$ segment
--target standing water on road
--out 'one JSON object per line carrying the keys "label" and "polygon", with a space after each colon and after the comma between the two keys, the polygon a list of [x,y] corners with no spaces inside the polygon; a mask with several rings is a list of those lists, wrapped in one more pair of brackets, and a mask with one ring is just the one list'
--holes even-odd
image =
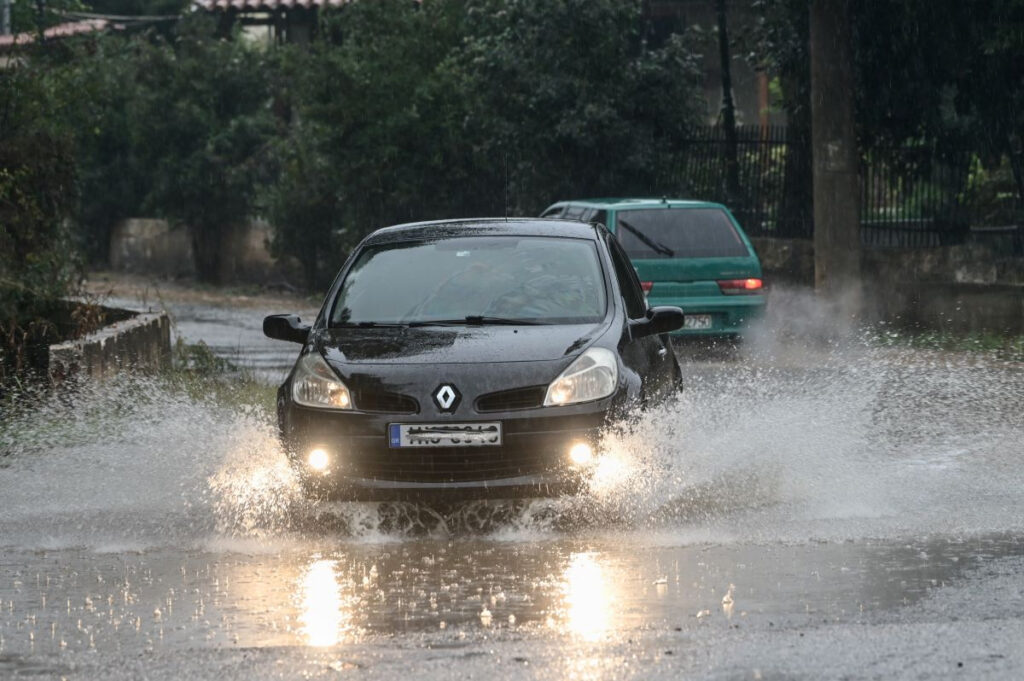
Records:
{"label": "standing water on road", "polygon": [[440,509],[398,504],[315,503],[303,499],[277,442],[271,409],[227,404],[192,395],[163,379],[128,377],[72,391],[35,411],[7,416],[0,431],[0,677],[24,674],[58,678],[320,677],[351,671],[374,677],[448,677],[451,672],[537,678],[646,678],[696,672],[713,678],[836,677],[946,676],[964,667],[972,678],[1017,678],[1023,669],[1024,603],[1024,366],[988,355],[884,349],[852,340],[806,347],[768,335],[729,361],[682,359],[688,385],[677,399],[620,425],[605,436],[607,457],[588,492],[578,498],[483,503]]}

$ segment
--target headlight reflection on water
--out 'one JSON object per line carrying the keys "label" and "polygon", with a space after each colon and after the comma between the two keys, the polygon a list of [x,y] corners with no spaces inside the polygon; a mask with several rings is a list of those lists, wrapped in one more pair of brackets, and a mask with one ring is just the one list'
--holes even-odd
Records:
{"label": "headlight reflection on water", "polygon": [[595,641],[611,627],[611,607],[613,603],[611,590],[604,569],[593,553],[577,553],[572,555],[564,574],[565,627],[570,632],[587,641]]}
{"label": "headlight reflection on water", "polygon": [[302,578],[300,587],[301,599],[301,609],[299,620],[303,626],[302,632],[308,645],[316,647],[333,646],[339,642],[343,634],[349,632],[351,615],[347,610],[348,604],[342,595],[342,591],[336,571],[337,560],[319,559],[311,563],[307,568]]}

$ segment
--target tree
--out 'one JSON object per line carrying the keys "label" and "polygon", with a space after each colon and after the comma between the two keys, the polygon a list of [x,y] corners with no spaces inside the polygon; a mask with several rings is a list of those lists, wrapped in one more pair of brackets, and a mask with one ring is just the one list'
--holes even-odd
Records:
{"label": "tree", "polygon": [[740,191],[737,132],[732,88],[731,65],[731,52],[729,43],[726,0],[716,0],[717,29],[720,60],[722,99],[720,112],[725,141],[726,187],[726,195],[730,203],[739,200]]}
{"label": "tree", "polygon": [[267,189],[267,215],[275,230],[271,246],[274,257],[295,257],[301,264],[307,290],[315,290],[328,284],[348,247],[354,244],[352,238],[346,239],[341,214],[341,193],[330,160],[323,152],[323,141],[328,134],[315,124],[301,122],[296,124],[289,136],[278,142],[275,152],[278,168],[275,180]]}
{"label": "tree", "polygon": [[812,0],[810,22],[811,83],[814,178],[813,182],[815,230],[814,235],[815,284],[818,291],[843,304],[848,314],[858,316],[861,311],[859,192],[859,158],[854,123],[854,97],[852,89],[854,67],[850,39],[850,0]]}
{"label": "tree", "polygon": [[24,369],[25,351],[52,334],[53,326],[49,314],[56,303],[73,289],[78,277],[77,259],[65,221],[73,205],[75,166],[70,137],[54,120],[52,84],[43,72],[19,66],[0,71],[0,185],[0,379]]}
{"label": "tree", "polygon": [[247,222],[253,214],[269,140],[276,132],[268,84],[269,59],[266,53],[239,40],[215,40],[213,24],[200,17],[184,22],[173,44],[138,42],[138,76],[141,87],[139,107],[133,123],[137,126],[137,150],[154,174],[144,205],[160,215],[183,224],[189,231],[198,275],[202,280],[215,283],[221,280],[224,253],[233,230]]}
{"label": "tree", "polygon": [[78,40],[61,51],[47,50],[48,76],[54,84],[54,115],[70,133],[79,172],[77,178],[77,202],[72,213],[83,252],[93,263],[105,263],[108,257],[111,228],[120,220],[141,215],[143,203],[152,183],[150,160],[144,152],[152,143],[140,137],[141,106],[147,95],[140,86],[139,54],[149,49],[145,38],[126,40],[120,36],[95,35]]}
{"label": "tree", "polygon": [[572,195],[652,194],[665,187],[665,164],[695,125],[703,108],[698,57],[685,36],[673,35],[661,49],[650,50],[644,42],[640,3],[617,0],[525,0],[511,4],[497,0],[477,0],[469,4],[469,37],[452,60],[453,78],[464,85],[466,113],[463,126],[466,136],[476,142],[473,151],[482,160],[492,188],[508,184],[512,213],[534,214],[549,202]]}

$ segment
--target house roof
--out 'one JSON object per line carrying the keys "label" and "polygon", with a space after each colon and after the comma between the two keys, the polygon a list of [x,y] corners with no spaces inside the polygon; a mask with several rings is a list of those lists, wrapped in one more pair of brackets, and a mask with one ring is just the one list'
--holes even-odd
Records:
{"label": "house roof", "polygon": [[[67,22],[55,25],[44,30],[44,36],[46,40],[61,38],[104,30],[108,27],[117,28],[122,28],[104,19],[86,19],[86,20]],[[35,32],[24,32],[16,34],[0,36],[0,48],[25,45],[35,42],[39,35]]]}
{"label": "house roof", "polygon": [[338,7],[347,4],[352,0],[195,0],[194,6],[210,11],[225,10],[254,11],[267,11],[292,8],[331,7]]}

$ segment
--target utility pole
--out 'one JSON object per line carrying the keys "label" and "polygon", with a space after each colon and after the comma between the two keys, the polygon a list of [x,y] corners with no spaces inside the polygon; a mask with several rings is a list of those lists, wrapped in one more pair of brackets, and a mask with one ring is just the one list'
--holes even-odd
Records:
{"label": "utility pole", "polygon": [[812,124],[815,281],[816,290],[840,306],[840,312],[848,317],[860,317],[863,305],[861,274],[859,159],[854,126],[854,81],[849,0],[811,0],[810,17],[811,105]]}

